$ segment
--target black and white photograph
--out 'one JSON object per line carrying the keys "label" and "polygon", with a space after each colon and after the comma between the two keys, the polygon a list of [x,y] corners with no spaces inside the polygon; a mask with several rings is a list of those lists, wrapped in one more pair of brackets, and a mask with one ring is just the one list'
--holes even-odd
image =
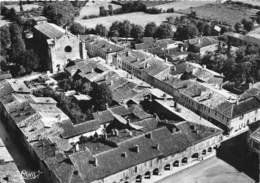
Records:
{"label": "black and white photograph", "polygon": [[0,0],[0,183],[260,183],[260,0]]}

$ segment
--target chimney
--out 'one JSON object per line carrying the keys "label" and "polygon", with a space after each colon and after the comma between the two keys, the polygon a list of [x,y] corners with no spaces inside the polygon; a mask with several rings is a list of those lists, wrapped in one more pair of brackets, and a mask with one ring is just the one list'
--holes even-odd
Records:
{"label": "chimney", "polygon": [[137,153],[141,152],[140,151],[139,145],[135,145],[134,147],[134,151]]}
{"label": "chimney", "polygon": [[250,81],[249,85],[249,89],[252,89],[253,85]]}
{"label": "chimney", "polygon": [[159,144],[155,144],[153,147],[154,149],[159,150]]}
{"label": "chimney", "polygon": [[151,139],[151,133],[147,133],[146,135],[145,133],[145,137],[149,139]]}
{"label": "chimney", "polygon": [[75,151],[78,152],[79,150],[79,144],[77,142],[75,145]]}
{"label": "chimney", "polygon": [[120,155],[125,158],[127,157],[127,153],[125,152],[124,152]]}
{"label": "chimney", "polygon": [[129,136],[132,137],[133,136],[133,132],[131,131],[129,131]]}
{"label": "chimney", "polygon": [[91,73],[94,73],[95,72],[93,67],[91,70]]}
{"label": "chimney", "polygon": [[116,128],[114,131],[115,132],[115,136],[117,136],[118,138],[119,134],[119,132]]}
{"label": "chimney", "polygon": [[98,162],[96,157],[94,157],[93,161],[93,165],[97,167],[98,166]]}

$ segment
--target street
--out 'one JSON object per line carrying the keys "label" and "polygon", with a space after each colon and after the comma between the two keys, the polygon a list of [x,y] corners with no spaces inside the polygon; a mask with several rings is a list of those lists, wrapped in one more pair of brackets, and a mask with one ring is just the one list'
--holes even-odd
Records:
{"label": "street", "polygon": [[159,183],[191,183],[234,183],[232,182],[239,183],[254,183],[254,180],[250,178],[246,175],[238,171],[234,168],[222,160],[216,157],[213,157],[202,162],[183,171],[176,174],[170,176],[158,182]]}

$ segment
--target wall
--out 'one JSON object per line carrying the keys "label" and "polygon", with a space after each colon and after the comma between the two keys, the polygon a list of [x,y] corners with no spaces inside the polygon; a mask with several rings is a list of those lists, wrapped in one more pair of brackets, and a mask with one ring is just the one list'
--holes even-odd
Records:
{"label": "wall", "polygon": [[83,46],[80,42],[80,40],[75,36],[67,34],[65,34],[59,39],[55,41],[55,45],[51,47],[52,63],[52,72],[58,72],[59,70],[63,70],[64,66],[67,64],[67,60],[70,59],[74,60],[75,59],[79,59],[81,58],[81,54],[80,51],[83,50],[79,47]]}

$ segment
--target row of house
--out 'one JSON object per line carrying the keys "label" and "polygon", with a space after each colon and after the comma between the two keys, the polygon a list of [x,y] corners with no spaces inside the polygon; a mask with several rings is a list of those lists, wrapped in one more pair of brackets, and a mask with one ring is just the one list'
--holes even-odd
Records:
{"label": "row of house", "polygon": [[226,132],[230,133],[241,130],[247,127],[247,125],[255,122],[260,119],[259,111],[260,105],[259,99],[253,96],[246,98],[240,99],[240,96],[229,92],[222,88],[223,75],[217,73],[197,64],[185,62],[186,63],[178,63],[175,65],[169,64],[168,62],[157,57],[141,51],[131,50],[125,50],[118,53],[115,58],[113,63],[118,67],[143,80],[153,86],[171,95],[175,98],[175,101],[183,105],[212,122],[222,127]]}
{"label": "row of house", "polygon": [[[15,79],[10,79],[1,81],[0,98],[1,104],[0,109],[1,119],[9,129],[11,133],[15,134],[19,142],[29,153],[32,158],[38,163],[46,178],[46,182],[57,182],[61,183],[70,182],[96,182],[140,182],[144,179],[148,180],[166,171],[172,171],[195,161],[199,161],[208,156],[214,154],[222,139],[222,131],[217,129],[182,120],[173,121],[161,120],[157,117],[146,112],[136,104],[128,105],[117,105],[113,107],[109,107],[104,111],[99,111],[93,114],[93,119],[79,124],[73,124],[67,115],[57,107],[57,101],[49,97],[36,97],[32,94],[34,90],[41,90],[43,85],[51,86],[48,83],[54,80],[46,76],[33,75],[33,76]],[[106,77],[105,81],[110,82],[117,78],[115,82],[121,78],[112,73],[112,77]],[[95,65],[100,68],[99,64],[86,61],[84,63]],[[77,72],[82,71],[83,66],[81,62]],[[131,86],[126,81],[122,81],[123,85]],[[125,95],[115,89],[111,91],[121,93],[122,97]],[[96,75],[103,75],[97,71]],[[40,80],[46,84],[40,84],[39,80]],[[74,70],[68,68],[68,72]],[[98,80],[92,80],[92,82],[98,82]],[[89,65],[85,68],[92,68]],[[84,76],[91,76],[85,73]]]}

